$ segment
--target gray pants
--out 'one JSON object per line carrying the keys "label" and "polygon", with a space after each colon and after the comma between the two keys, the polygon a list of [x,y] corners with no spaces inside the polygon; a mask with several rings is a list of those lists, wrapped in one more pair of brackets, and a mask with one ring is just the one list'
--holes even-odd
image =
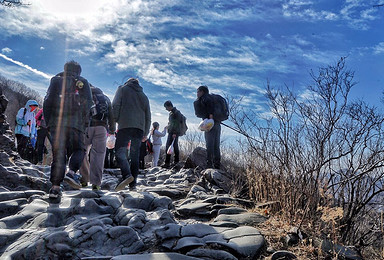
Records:
{"label": "gray pants", "polygon": [[101,184],[104,167],[104,163],[106,151],[107,129],[103,126],[94,126],[88,128],[85,132],[89,135],[85,137],[86,155],[84,158],[80,171],[83,181],[90,182],[91,184],[100,186]]}

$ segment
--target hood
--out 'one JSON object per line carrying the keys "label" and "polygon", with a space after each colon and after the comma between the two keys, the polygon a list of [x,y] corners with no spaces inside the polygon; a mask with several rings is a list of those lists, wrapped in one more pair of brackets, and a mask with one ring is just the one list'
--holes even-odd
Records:
{"label": "hood", "polygon": [[32,111],[31,110],[30,106],[33,105],[39,106],[37,101],[33,100],[28,100],[26,103],[25,107],[26,107],[28,112]]}
{"label": "hood", "polygon": [[139,84],[138,80],[133,78],[130,78],[124,85],[128,86],[138,92],[143,92],[143,89]]}

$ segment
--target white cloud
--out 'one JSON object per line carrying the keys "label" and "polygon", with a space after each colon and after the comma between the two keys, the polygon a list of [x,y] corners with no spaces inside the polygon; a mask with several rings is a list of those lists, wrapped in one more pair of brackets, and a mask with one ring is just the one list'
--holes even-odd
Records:
{"label": "white cloud", "polygon": [[12,51],[13,50],[7,47],[6,47],[2,49],[1,52],[7,54],[11,53]]}
{"label": "white cloud", "polygon": [[41,50],[45,50],[45,47],[41,46],[40,49]]}
{"label": "white cloud", "polygon": [[384,42],[381,42],[373,48],[374,52],[374,54],[383,54],[384,52]]}

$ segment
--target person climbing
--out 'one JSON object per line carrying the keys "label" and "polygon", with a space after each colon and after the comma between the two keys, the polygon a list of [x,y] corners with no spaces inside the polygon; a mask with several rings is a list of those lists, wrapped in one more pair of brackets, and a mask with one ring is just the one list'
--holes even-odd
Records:
{"label": "person climbing", "polygon": [[[167,125],[168,135],[166,145],[166,151],[169,151],[168,150],[171,145],[173,146],[174,160],[174,165],[176,165],[179,161],[179,150],[178,141],[180,134],[181,129],[180,128],[182,119],[182,115],[180,111],[175,107],[173,106],[172,102],[169,100],[164,103],[164,105],[165,109],[169,112],[168,127]],[[172,155],[167,152],[166,154],[165,161],[162,167],[167,168],[171,167],[170,166],[171,156]]]}
{"label": "person climbing", "polygon": [[[115,191],[123,190],[128,184],[131,190],[136,189],[137,178],[139,171],[139,156],[141,141],[144,138],[148,135],[151,121],[151,116],[149,100],[148,99],[139,83],[138,79],[131,78],[123,85],[118,87],[112,103],[112,107],[115,119],[118,124],[118,128],[115,146],[116,158],[121,170],[122,178],[115,188]],[[129,160],[127,157],[127,148],[130,141]]]}
{"label": "person climbing", "polygon": [[37,148],[37,165],[42,165],[43,163],[43,157],[44,153],[46,150],[45,144],[45,140],[47,137],[52,146],[52,139],[47,127],[44,117],[43,111],[42,107],[37,113],[35,117],[37,126],[37,140],[36,144]]}
{"label": "person climbing", "polygon": [[[81,72],[81,68],[80,64],[74,61],[70,61],[64,64],[64,71],[58,74],[52,78],[43,103],[44,110],[43,114],[49,130],[52,136],[53,146],[53,160],[51,166],[51,172],[50,179],[52,186],[49,192],[49,198],[54,199],[61,197],[61,190],[60,185],[64,179],[72,188],[79,189],[82,187],[80,181],[80,175],[76,173],[80,168],[85,154],[84,134],[92,104],[93,104],[91,91],[88,81],[84,78],[80,76]],[[66,172],[67,155],[68,157],[68,171]]]}
{"label": "person climbing", "polygon": [[33,144],[32,139],[36,138],[36,122],[34,110],[39,106],[36,100],[27,100],[25,107],[20,108],[16,116],[15,136],[17,140],[17,150],[21,158],[28,160],[32,162],[33,158],[34,147]]}
{"label": "person climbing", "polygon": [[101,188],[102,175],[104,170],[104,163],[106,151],[106,143],[108,135],[114,135],[116,130],[116,124],[112,112],[112,107],[111,102],[101,89],[91,85],[91,89],[94,105],[91,110],[90,124],[86,130],[86,135],[85,139],[86,151],[87,151],[80,169],[80,173],[82,176],[82,186],[86,187],[89,181],[92,186],[92,190],[100,190]]}

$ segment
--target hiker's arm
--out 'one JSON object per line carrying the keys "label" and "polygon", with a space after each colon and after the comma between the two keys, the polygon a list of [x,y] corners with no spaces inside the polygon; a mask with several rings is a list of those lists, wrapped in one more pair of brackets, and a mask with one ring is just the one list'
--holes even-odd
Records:
{"label": "hiker's arm", "polygon": [[26,108],[21,108],[18,112],[16,116],[16,120],[17,124],[22,125],[22,126],[27,125],[27,122],[25,122],[24,115],[24,109]]}
{"label": "hiker's arm", "polygon": [[108,114],[108,133],[110,134],[114,134],[116,131],[116,122],[112,111],[112,105],[109,99],[110,98],[107,98],[108,108],[109,113]]}
{"label": "hiker's arm", "polygon": [[121,87],[119,87],[116,92],[114,98],[112,102],[112,110],[114,118],[116,122],[119,121],[121,105],[122,103],[122,96],[121,91],[122,93]]}
{"label": "hiker's arm", "polygon": [[147,100],[147,102],[145,114],[145,128],[144,135],[147,136],[148,136],[150,127],[151,125],[151,115],[150,106],[148,98],[146,98]]}

